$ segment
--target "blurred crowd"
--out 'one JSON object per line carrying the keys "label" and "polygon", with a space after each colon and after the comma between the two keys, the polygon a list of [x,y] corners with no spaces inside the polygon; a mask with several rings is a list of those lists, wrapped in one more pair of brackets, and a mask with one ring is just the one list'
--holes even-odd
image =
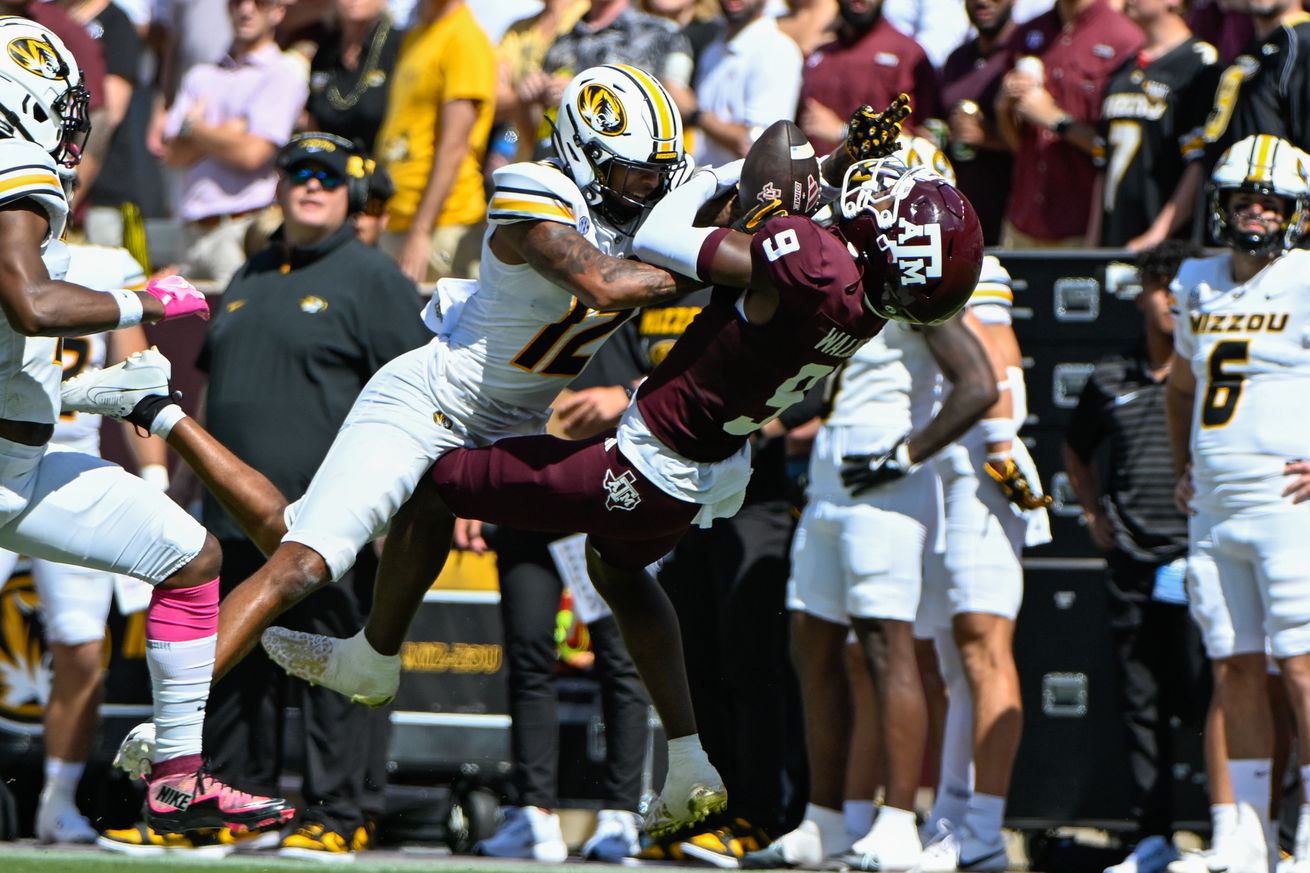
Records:
{"label": "blurred crowd", "polygon": [[1202,174],[1225,144],[1253,132],[1273,132],[1305,147],[1309,135],[1297,109],[1268,107],[1282,129],[1255,131],[1231,105],[1238,90],[1220,74],[1254,35],[1271,39],[1303,13],[1296,1],[1165,0],[890,0],[467,0],[236,0],[58,0],[50,3],[5,1],[6,10],[36,17],[62,34],[86,69],[96,131],[81,166],[76,221],[90,243],[117,245],[141,237],[142,219],[163,219],[175,234],[150,221],[155,252],[190,278],[225,283],[244,259],[245,234],[273,203],[273,153],[297,130],[323,130],[350,139],[391,176],[382,245],[416,281],[475,276],[489,174],[507,162],[546,155],[552,116],[568,77],[588,65],[618,61],[651,71],[672,94],[686,122],[688,151],[703,165],[740,158],[758,133],[778,118],[794,119],[823,153],[841,140],[846,119],[861,102],[881,107],[902,91],[913,97],[912,125],[952,159],[960,184],[982,216],[987,244],[1026,247],[1098,245],[1144,249],[1164,239],[1200,233],[1197,211]]}

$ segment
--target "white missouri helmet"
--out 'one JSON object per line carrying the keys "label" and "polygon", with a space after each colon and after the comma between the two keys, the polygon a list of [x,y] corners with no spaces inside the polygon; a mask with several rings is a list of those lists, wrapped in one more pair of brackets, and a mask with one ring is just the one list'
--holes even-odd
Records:
{"label": "white missouri helmet", "polygon": [[[1253,254],[1276,252],[1294,247],[1306,233],[1310,212],[1310,157],[1287,141],[1265,134],[1248,137],[1232,145],[1224,152],[1211,175],[1210,186],[1211,232],[1217,240]],[[1273,233],[1243,231],[1233,226],[1228,208],[1229,194],[1239,191],[1279,197],[1285,201],[1284,218],[1280,231]]]}
{"label": "white missouri helmet", "polygon": [[59,38],[46,28],[29,19],[16,16],[0,16],[0,138],[21,138],[43,147],[61,166],[72,167],[78,163],[90,126],[88,114],[88,93],[82,83],[82,75],[76,60]]}
{"label": "white missouri helmet", "polygon": [[[681,117],[672,99],[655,77],[633,66],[615,64],[592,67],[576,75],[564,89],[552,139],[556,152],[589,203],[617,224],[631,222],[669,190],[675,177],[686,165]],[[658,173],[660,182],[654,192],[643,199],[622,193],[626,172],[632,170]]]}

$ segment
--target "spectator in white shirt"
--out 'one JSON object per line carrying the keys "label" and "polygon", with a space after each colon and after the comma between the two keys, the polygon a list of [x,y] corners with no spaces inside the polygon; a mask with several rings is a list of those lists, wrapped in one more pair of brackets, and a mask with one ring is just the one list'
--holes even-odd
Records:
{"label": "spectator in white shirt", "polygon": [[763,13],[768,0],[719,0],[723,15],[722,29],[699,57],[695,81],[696,108],[684,114],[685,124],[698,128],[693,152],[698,164],[722,164],[743,157],[756,137],[773,121],[794,118],[801,84],[802,55],[796,43],[780,31],[774,18]]}

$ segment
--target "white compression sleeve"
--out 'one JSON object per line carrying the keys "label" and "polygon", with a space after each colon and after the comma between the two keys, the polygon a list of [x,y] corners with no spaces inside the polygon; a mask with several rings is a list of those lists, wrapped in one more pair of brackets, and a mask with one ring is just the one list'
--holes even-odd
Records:
{"label": "white compression sleeve", "polygon": [[663,197],[646,218],[634,238],[633,253],[643,261],[700,280],[697,270],[697,261],[705,241],[717,228],[698,228],[691,226],[700,208],[715,197],[719,187],[718,177],[712,172],[700,171],[689,180]]}

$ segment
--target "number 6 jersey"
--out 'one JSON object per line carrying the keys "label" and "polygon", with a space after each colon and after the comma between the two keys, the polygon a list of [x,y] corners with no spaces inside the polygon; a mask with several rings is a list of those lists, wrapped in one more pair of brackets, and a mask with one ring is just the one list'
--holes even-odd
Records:
{"label": "number 6 jersey", "polygon": [[1176,301],[1175,349],[1179,358],[1188,362],[1197,383],[1191,439],[1192,467],[1199,507],[1229,510],[1256,507],[1282,500],[1284,463],[1310,454],[1310,251],[1293,250],[1278,258],[1249,281],[1239,284],[1232,277],[1230,254],[1184,261],[1171,287]]}

